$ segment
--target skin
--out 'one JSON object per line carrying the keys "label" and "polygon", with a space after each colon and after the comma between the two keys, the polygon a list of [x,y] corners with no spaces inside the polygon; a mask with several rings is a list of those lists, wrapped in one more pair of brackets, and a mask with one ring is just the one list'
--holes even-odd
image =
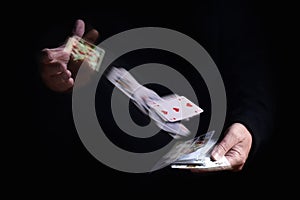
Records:
{"label": "skin", "polygon": [[[222,157],[225,156],[231,165],[231,170],[234,171],[241,171],[243,168],[248,157],[251,148],[252,142],[252,137],[250,133],[246,127],[243,124],[239,123],[233,123],[227,130],[225,134],[225,136],[214,148],[211,154],[211,159],[214,160],[218,160]],[[193,169],[192,172],[206,172],[206,170]]]}
{"label": "skin", "polygon": [[[42,56],[40,61],[40,65],[41,77],[46,86],[52,90],[56,92],[68,92],[73,88],[74,84],[74,80],[77,72],[81,63],[75,63],[70,60],[70,54],[64,51],[65,44],[61,46],[53,49],[46,48],[42,50]],[[94,29],[90,30],[88,33],[84,34],[85,30],[85,23],[81,20],[77,20],[73,29],[72,33],[73,37],[75,35],[81,37],[89,42],[94,43],[99,36],[98,32]]]}

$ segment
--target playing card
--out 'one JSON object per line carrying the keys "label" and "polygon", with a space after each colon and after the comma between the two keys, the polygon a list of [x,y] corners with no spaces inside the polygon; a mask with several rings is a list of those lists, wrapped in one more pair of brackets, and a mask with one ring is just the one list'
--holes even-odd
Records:
{"label": "playing card", "polygon": [[160,118],[154,111],[150,110],[149,109],[149,114],[150,118],[154,120],[157,126],[163,130],[169,132],[172,137],[176,139],[178,139],[182,137],[182,136],[187,137],[189,134],[190,136],[190,131],[182,124],[180,122],[170,123],[172,122],[167,122]]}
{"label": "playing card", "polygon": [[175,122],[181,120],[188,119],[194,116],[198,115],[204,111],[198,106],[189,100],[185,97],[184,96],[172,95],[173,96],[162,97],[162,99],[158,101],[154,101],[149,104],[150,107],[162,118],[167,121],[171,122]]}
{"label": "playing card", "polygon": [[154,102],[152,101],[157,101],[161,100],[161,97],[156,93],[152,90],[149,89],[144,86],[139,86],[133,93],[131,98],[138,108],[142,111],[147,115],[149,115],[150,108],[148,104]]}
{"label": "playing card", "polygon": [[229,162],[226,158],[225,156],[220,159],[216,161],[211,160],[210,155],[213,148],[217,142],[218,139],[214,138],[213,136],[215,132],[216,131],[212,131],[205,134],[195,138],[189,148],[174,161],[171,165],[172,168],[183,169],[196,169],[208,171],[214,171],[227,169],[231,169],[231,166]]}
{"label": "playing card", "polygon": [[190,135],[190,131],[182,124],[178,120],[184,119],[201,113],[203,110],[190,101],[186,98],[182,96],[174,95],[166,96],[162,98],[155,92],[138,83],[130,73],[123,68],[118,68],[112,67],[112,68],[107,75],[108,80],[112,83],[133,101],[138,108],[152,119],[153,119],[158,127],[167,132],[174,138],[177,139]]}
{"label": "playing card", "polygon": [[132,76],[129,72],[122,68],[117,68],[113,67],[107,76],[108,80],[110,81],[125,94],[130,98],[132,98],[133,93],[140,87],[143,86],[137,82]]}
{"label": "playing card", "polygon": [[196,169],[208,171],[209,171],[228,170],[232,168],[229,162],[225,156],[222,157],[222,158],[217,161],[213,161],[208,157],[203,158],[203,159],[192,161],[194,162],[179,163],[173,164],[172,163],[171,168],[184,169]]}
{"label": "playing card", "polygon": [[98,71],[99,71],[100,66],[104,57],[105,51],[97,46],[88,42],[85,40],[77,36],[74,36],[69,38],[65,46],[64,51],[70,53],[73,60],[74,61],[86,61],[93,70]]}
{"label": "playing card", "polygon": [[153,167],[151,171],[153,170],[153,171],[169,165],[178,159],[182,155],[187,153],[191,147],[193,143],[193,140],[181,141],[183,140],[178,140],[166,154],[160,159],[158,161]]}
{"label": "playing card", "polygon": [[207,156],[207,155],[212,148],[216,143],[217,141],[213,139],[212,138],[215,132],[216,131],[211,131],[207,133],[194,138],[193,143],[190,149],[185,153],[187,154],[182,155],[176,162],[180,163],[181,162],[186,163],[184,162],[190,161],[202,159],[203,157]]}

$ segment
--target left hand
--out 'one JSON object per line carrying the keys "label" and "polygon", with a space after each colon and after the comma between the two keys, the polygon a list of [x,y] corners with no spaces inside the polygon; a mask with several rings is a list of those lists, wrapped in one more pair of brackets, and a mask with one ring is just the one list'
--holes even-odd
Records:
{"label": "left hand", "polygon": [[[214,160],[218,160],[224,156],[225,156],[231,165],[231,170],[234,171],[241,171],[244,166],[248,157],[252,144],[252,135],[244,125],[240,123],[234,123],[227,129],[225,137],[215,146],[211,154],[211,159]],[[203,170],[194,170],[194,169],[191,171],[196,172],[203,172]]]}
{"label": "left hand", "polygon": [[[67,92],[74,87],[74,80],[76,76],[80,66],[81,66],[82,62],[75,62],[70,59],[70,54],[64,51],[65,44],[58,47],[50,49],[46,48],[42,50],[42,55],[39,61],[40,67],[40,74],[43,81],[48,88],[56,92]],[[84,34],[85,30],[85,23],[81,20],[77,20],[75,24],[74,28],[72,32],[72,36],[76,36],[81,37],[91,43],[95,42],[99,35],[97,30],[93,29]],[[89,81],[90,77],[94,72],[90,69],[85,67],[83,71],[85,76],[80,77],[79,83],[85,83]]]}

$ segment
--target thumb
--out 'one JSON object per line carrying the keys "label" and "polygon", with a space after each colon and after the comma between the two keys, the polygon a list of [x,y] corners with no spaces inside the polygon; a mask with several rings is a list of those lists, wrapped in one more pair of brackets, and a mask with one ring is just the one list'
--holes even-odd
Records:
{"label": "thumb", "polygon": [[72,31],[72,34],[77,36],[82,37],[85,31],[85,24],[83,20],[79,19],[77,20],[76,21],[74,27]]}
{"label": "thumb", "polygon": [[93,29],[91,30],[83,36],[83,39],[93,44],[94,43],[95,43],[99,36],[99,34],[97,30],[95,29]]}
{"label": "thumb", "polygon": [[218,160],[222,158],[236,143],[236,141],[229,135],[231,134],[226,134],[226,135],[220,143],[215,146],[211,154],[211,156],[213,160]]}

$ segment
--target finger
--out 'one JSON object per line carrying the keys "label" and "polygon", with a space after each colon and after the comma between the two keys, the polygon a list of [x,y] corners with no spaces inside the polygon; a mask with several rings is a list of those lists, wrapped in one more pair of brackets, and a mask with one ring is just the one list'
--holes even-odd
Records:
{"label": "finger", "polygon": [[49,64],[50,63],[54,61],[52,60],[59,60],[67,63],[70,57],[70,54],[62,50],[64,49],[60,47],[59,48],[49,49],[47,48],[42,50],[42,52],[41,63],[45,64]]}
{"label": "finger", "polygon": [[70,58],[70,53],[66,52],[63,51],[63,52],[58,53],[52,57],[56,58],[54,59],[57,60],[66,64],[69,62]]}
{"label": "finger", "polygon": [[67,52],[62,49],[58,50],[57,52],[57,50],[53,51],[52,53],[51,51],[51,56],[53,59],[54,60],[59,60],[59,61],[67,63],[69,61],[70,57],[70,53]]}
{"label": "finger", "polygon": [[234,171],[235,170],[240,170],[243,166],[245,162],[241,157],[240,153],[239,152],[234,150],[233,148],[232,150],[231,150],[226,154],[226,158],[232,167],[233,166]]}
{"label": "finger", "polygon": [[74,79],[73,78],[69,78],[69,79],[63,82],[63,86],[67,89],[65,90],[63,91],[65,91],[69,89],[74,86]]}
{"label": "finger", "polygon": [[53,62],[44,66],[42,73],[47,76],[51,76],[59,74],[67,70],[67,66],[66,63],[58,61],[54,62]]}
{"label": "finger", "polygon": [[237,140],[228,132],[221,142],[215,146],[211,154],[212,159],[214,160],[218,160],[222,158],[233,146],[237,144]]}
{"label": "finger", "polygon": [[73,83],[73,78],[69,77],[70,78],[65,79],[60,75],[55,75],[57,76],[53,76],[52,79],[53,83],[54,83],[59,86],[60,86],[60,87],[63,91],[63,88],[69,89],[67,88],[72,87],[74,82]]}
{"label": "finger", "polygon": [[74,79],[73,78],[69,78],[65,83],[66,87],[69,89],[74,86]]}
{"label": "finger", "polygon": [[53,57],[52,57],[50,49],[46,48],[42,50],[41,53],[42,54],[41,57],[41,63],[46,64],[50,63],[53,59]]}
{"label": "finger", "polygon": [[55,76],[58,78],[60,78],[65,81],[66,81],[70,80],[68,79],[71,78],[72,74],[69,70],[65,70],[65,71]]}
{"label": "finger", "polygon": [[83,36],[83,39],[91,43],[95,43],[99,36],[99,34],[97,30],[93,29],[91,30]]}
{"label": "finger", "polygon": [[72,31],[72,34],[77,36],[82,37],[84,33],[85,29],[85,24],[83,20],[79,19],[75,22],[75,23],[74,27]]}
{"label": "finger", "polygon": [[58,92],[65,92],[69,90],[69,89],[73,87],[74,83],[74,79],[72,78],[68,78],[70,79],[65,80],[59,75],[55,75],[57,76],[53,76],[48,80],[48,84],[51,89]]}

